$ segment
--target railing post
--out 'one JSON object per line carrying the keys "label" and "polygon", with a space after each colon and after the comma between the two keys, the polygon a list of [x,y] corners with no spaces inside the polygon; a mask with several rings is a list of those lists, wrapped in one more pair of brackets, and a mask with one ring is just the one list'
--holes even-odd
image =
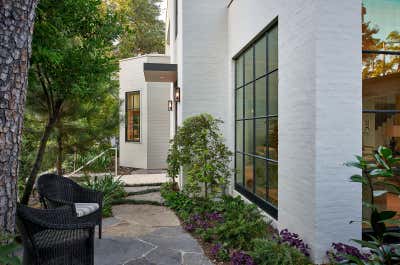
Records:
{"label": "railing post", "polygon": [[117,179],[118,175],[118,149],[119,148],[115,147],[115,176]]}

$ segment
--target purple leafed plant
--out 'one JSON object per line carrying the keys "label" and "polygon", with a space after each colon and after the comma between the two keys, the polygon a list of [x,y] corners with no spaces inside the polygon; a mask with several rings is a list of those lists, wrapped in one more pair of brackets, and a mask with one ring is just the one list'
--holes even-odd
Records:
{"label": "purple leafed plant", "polygon": [[187,231],[191,232],[196,230],[197,229],[208,229],[214,227],[217,223],[221,223],[225,220],[224,219],[221,213],[217,212],[214,212],[210,213],[205,213],[204,215],[196,214],[192,215],[189,219],[184,225],[184,227]]}
{"label": "purple leafed plant", "polygon": [[310,255],[309,250],[310,252],[310,249],[308,245],[304,243],[304,241],[300,238],[298,234],[292,233],[287,230],[287,229],[285,229],[280,232],[280,237],[279,242],[281,243],[285,243],[297,249],[306,256],[308,257]]}
{"label": "purple leafed plant", "polygon": [[207,219],[211,221],[222,222],[224,221],[223,215],[221,213],[217,212],[214,212],[210,213],[206,213],[205,216]]}
{"label": "purple leafed plant", "polygon": [[190,223],[185,223],[184,225],[184,229],[189,232],[193,232],[195,229],[196,228],[194,224]]}
{"label": "purple leafed plant", "polygon": [[244,252],[242,251],[236,251],[232,253],[231,260],[231,264],[234,265],[256,265],[252,257]]}
{"label": "purple leafed plant", "polygon": [[363,253],[357,248],[356,247],[341,243],[332,243],[331,248],[331,250],[327,251],[327,255],[332,262],[342,262],[347,260],[349,259],[345,257],[347,256],[351,256],[355,257],[364,261],[369,261],[370,257],[370,253]]}
{"label": "purple leafed plant", "polygon": [[211,249],[211,255],[215,257],[217,256],[222,247],[223,246],[219,243],[216,243]]}

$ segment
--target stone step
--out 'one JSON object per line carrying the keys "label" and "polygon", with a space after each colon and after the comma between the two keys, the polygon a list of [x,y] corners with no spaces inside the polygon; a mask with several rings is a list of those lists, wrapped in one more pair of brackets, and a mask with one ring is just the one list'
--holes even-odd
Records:
{"label": "stone step", "polygon": [[160,186],[142,186],[138,187],[126,187],[124,188],[126,192],[138,192],[147,190],[160,189]]}
{"label": "stone step", "polygon": [[126,197],[126,199],[139,200],[156,201],[154,202],[164,203],[164,200],[159,192],[154,192],[150,193],[137,195],[134,195]]}

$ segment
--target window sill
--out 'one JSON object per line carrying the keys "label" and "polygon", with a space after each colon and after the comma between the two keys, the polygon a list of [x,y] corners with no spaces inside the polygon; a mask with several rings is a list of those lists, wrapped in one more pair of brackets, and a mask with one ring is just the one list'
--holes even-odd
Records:
{"label": "window sill", "polygon": [[235,190],[264,211],[269,215],[275,219],[278,220],[278,209],[274,206],[267,202],[261,199],[252,193],[248,191],[243,187],[235,183]]}

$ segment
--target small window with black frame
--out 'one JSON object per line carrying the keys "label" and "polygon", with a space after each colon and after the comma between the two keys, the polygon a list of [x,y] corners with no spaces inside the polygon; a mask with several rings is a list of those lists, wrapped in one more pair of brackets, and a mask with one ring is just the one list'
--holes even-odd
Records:
{"label": "small window with black frame", "polygon": [[126,141],[129,142],[140,142],[140,91],[136,91],[132,92],[127,92],[126,95],[126,124],[125,128],[126,132]]}

